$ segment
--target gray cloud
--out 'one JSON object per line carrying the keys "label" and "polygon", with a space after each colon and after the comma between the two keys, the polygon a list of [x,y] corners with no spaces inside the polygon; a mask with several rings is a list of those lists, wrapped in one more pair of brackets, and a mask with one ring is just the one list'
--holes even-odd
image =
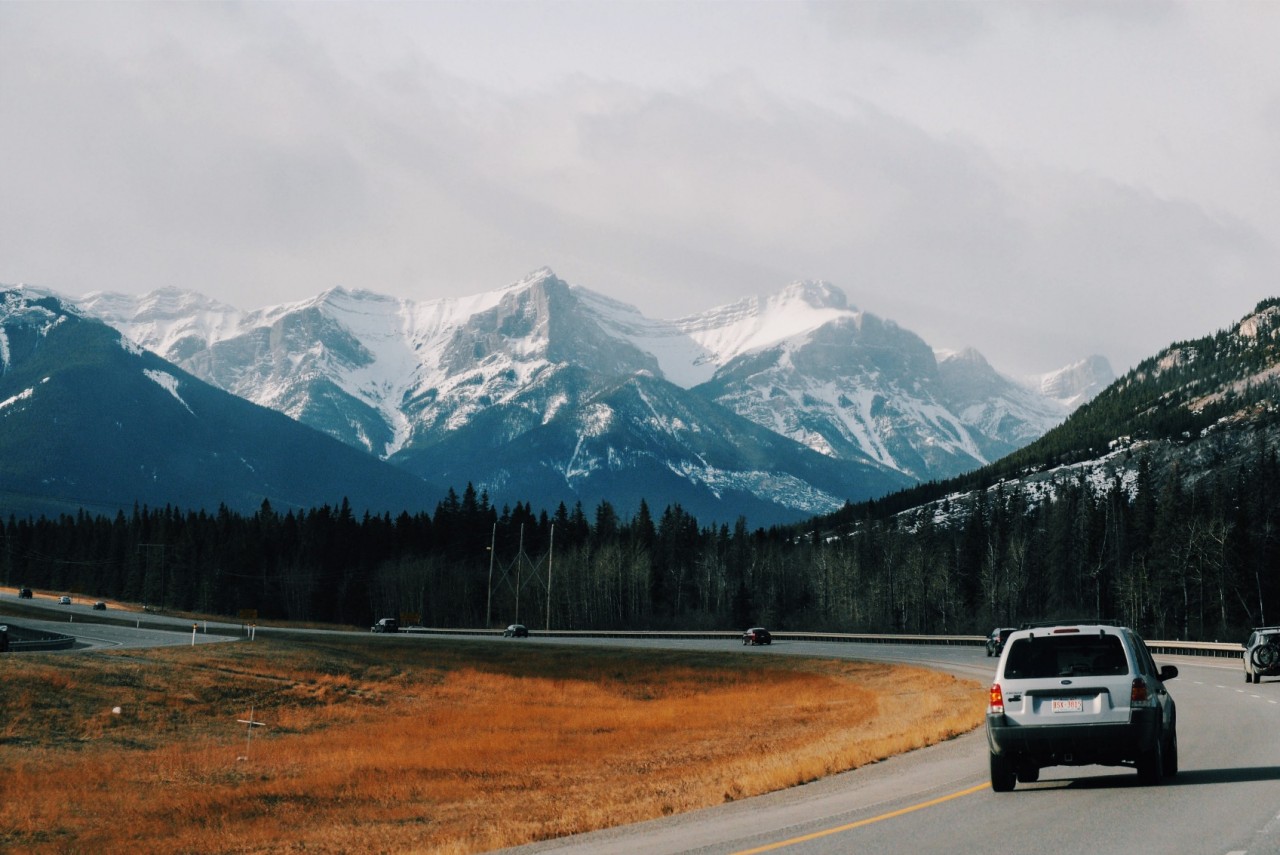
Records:
{"label": "gray cloud", "polygon": [[[187,286],[247,308],[302,298],[339,283],[423,299],[497,288],[546,263],[571,280],[669,318],[810,277],[835,282],[860,307],[895,320],[941,347],[976,346],[1007,371],[1046,370],[1096,351],[1126,367],[1175,339],[1212,332],[1276,291],[1280,208],[1257,184],[1276,180],[1280,64],[1266,56],[1280,18],[1264,12],[1256,22],[1180,4],[1140,4],[1141,12],[1113,13],[1114,4],[748,4],[522,4],[320,4],[0,4],[0,282],[25,281],[71,293]],[[1212,85],[1236,79],[1247,59],[1252,86],[1244,92]],[[660,45],[661,65],[644,66],[645,42]]]}

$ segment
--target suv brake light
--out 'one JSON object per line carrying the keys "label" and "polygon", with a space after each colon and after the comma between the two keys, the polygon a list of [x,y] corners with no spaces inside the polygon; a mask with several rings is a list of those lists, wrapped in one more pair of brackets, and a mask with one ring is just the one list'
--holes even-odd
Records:
{"label": "suv brake light", "polygon": [[1002,715],[1004,712],[1004,703],[1002,690],[999,684],[993,684],[990,689],[989,698],[989,714],[995,714]]}
{"label": "suv brake light", "polygon": [[1135,677],[1132,682],[1130,705],[1131,707],[1138,706],[1136,707],[1154,706],[1154,701],[1151,697],[1148,686],[1142,677]]}

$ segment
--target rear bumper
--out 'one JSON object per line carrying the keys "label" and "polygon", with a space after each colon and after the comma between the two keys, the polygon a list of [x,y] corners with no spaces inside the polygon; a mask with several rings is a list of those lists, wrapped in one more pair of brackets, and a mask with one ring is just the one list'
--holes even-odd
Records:
{"label": "rear bumper", "polygon": [[1129,722],[1118,723],[1016,726],[1003,715],[987,715],[987,737],[991,753],[1016,759],[1031,759],[1041,766],[1060,765],[1117,765],[1134,761],[1143,753],[1153,748],[1160,736],[1160,709],[1133,710]]}

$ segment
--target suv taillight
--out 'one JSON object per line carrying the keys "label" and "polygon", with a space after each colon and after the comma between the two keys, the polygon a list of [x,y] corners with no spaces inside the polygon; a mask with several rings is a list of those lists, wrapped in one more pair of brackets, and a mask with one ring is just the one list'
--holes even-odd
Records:
{"label": "suv taillight", "polygon": [[1147,685],[1145,681],[1142,677],[1135,677],[1132,682],[1130,704],[1131,707],[1137,706],[1138,707],[1153,706],[1154,702],[1151,696]]}
{"label": "suv taillight", "polygon": [[1002,690],[999,684],[993,684],[990,689],[989,698],[989,706],[988,713],[1000,715],[1004,714],[1004,703]]}

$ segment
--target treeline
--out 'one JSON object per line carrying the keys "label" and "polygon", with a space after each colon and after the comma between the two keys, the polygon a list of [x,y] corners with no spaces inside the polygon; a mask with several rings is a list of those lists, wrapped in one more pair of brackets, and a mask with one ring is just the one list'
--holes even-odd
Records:
{"label": "treeline", "polygon": [[440,503],[433,514],[356,516],[347,505],[281,514],[266,503],[253,515],[143,507],[115,515],[8,521],[2,527],[0,570],[6,583],[178,610],[366,626],[381,616],[404,615],[436,627],[500,626],[517,620],[537,629],[741,628],[759,622],[774,628],[862,632],[975,633],[1028,620],[1067,617],[1114,617],[1153,637],[1236,640],[1248,627],[1280,619],[1280,463],[1261,442],[1246,465],[1219,469],[1188,486],[1181,477],[1156,478],[1146,460],[1132,460],[1134,476],[1099,484],[1077,474],[1029,486],[996,485],[965,498],[895,514],[869,502],[836,529],[819,526],[749,530],[747,524],[704,526],[676,505],[654,516],[646,505],[626,520],[609,504],[535,512],[527,503],[499,509],[470,487]]}

